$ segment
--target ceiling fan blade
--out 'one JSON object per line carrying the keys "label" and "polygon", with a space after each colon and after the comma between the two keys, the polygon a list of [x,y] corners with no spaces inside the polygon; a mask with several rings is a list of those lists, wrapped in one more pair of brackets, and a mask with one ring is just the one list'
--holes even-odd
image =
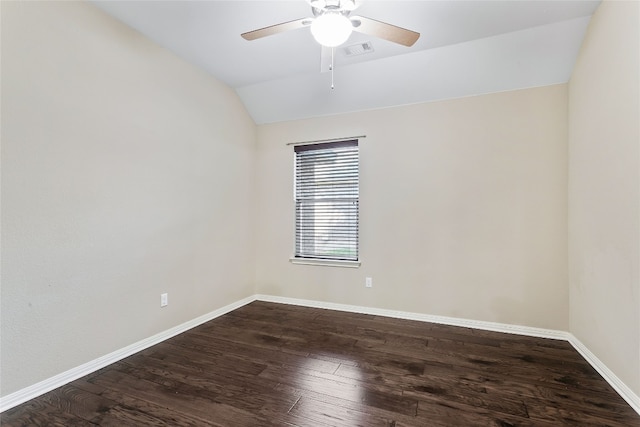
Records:
{"label": "ceiling fan blade", "polygon": [[413,45],[418,39],[420,37],[420,33],[419,33],[390,24],[369,18],[358,16],[349,17],[353,23],[353,30],[365,34],[400,44],[409,47]]}
{"label": "ceiling fan blade", "polygon": [[265,37],[279,33],[287,31],[294,30],[306,27],[310,25],[314,21],[310,18],[303,18],[296,20],[274,25],[241,34],[244,39],[249,41]]}

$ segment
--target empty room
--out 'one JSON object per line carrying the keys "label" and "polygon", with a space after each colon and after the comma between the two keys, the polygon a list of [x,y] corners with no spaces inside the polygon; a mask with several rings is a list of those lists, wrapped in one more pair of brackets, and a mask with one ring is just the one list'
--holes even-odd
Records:
{"label": "empty room", "polygon": [[640,1],[533,0],[475,1],[292,0],[286,1],[0,1],[0,250],[0,426],[406,426],[640,426]]}

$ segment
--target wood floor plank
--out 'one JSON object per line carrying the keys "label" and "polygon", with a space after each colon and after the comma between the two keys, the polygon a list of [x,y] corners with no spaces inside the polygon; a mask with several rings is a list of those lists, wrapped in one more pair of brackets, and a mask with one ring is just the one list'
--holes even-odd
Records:
{"label": "wood floor plank", "polygon": [[11,409],[0,414],[0,425],[10,427],[43,426],[67,427],[72,425],[82,427],[87,426],[95,426],[91,422],[64,412],[48,404],[42,399],[33,399],[33,400]]}
{"label": "wood floor plank", "polygon": [[[115,407],[103,414],[98,414],[90,421],[98,425],[108,425],[120,419],[123,422],[114,425],[161,425],[165,423],[174,427],[188,427],[196,425],[211,426],[216,425],[202,421],[187,414],[170,411],[166,408],[112,389],[102,387],[89,382],[84,378],[73,382],[72,384],[91,393],[98,394],[112,400],[119,401],[119,406]],[[151,419],[158,420],[150,424],[139,423],[135,421],[136,417],[150,419],[146,416],[151,416]],[[127,422],[126,419],[131,419],[131,422]],[[132,412],[140,413],[138,415]]]}
{"label": "wood floor plank", "polygon": [[85,390],[78,388],[72,384],[67,384],[43,396],[43,401],[60,411],[88,421],[95,418],[96,414],[100,414],[108,411],[117,405],[116,401],[91,393],[87,393]]}
{"label": "wood floor plank", "polygon": [[294,376],[285,366],[277,370],[265,370],[259,377],[274,379],[280,377],[280,383],[285,384],[298,389],[309,390],[346,400],[361,402],[372,407],[385,408],[392,407],[395,412],[404,414],[415,415],[417,400],[403,397],[399,391],[381,387],[374,384],[365,384],[326,374],[296,371]]}
{"label": "wood floor plank", "polygon": [[169,421],[164,421],[163,419],[155,417],[136,408],[118,405],[101,414],[96,416],[91,421],[97,425],[106,427],[137,426],[156,426],[163,427],[176,426]]}
{"label": "wood floor plank", "polygon": [[169,410],[188,415],[197,419],[199,423],[221,426],[240,425],[255,426],[268,425],[265,421],[250,413],[233,406],[217,402],[215,394],[203,389],[172,381],[155,382],[125,374],[115,370],[92,379],[94,383],[117,390],[122,390],[126,393],[140,398],[156,405],[165,407]]}
{"label": "wood floor plank", "polygon": [[[401,421],[406,425],[413,425],[418,426],[422,424],[415,424],[417,420],[414,414],[405,415],[394,410],[388,410],[384,408],[368,406],[363,402],[355,400],[348,400],[335,397],[312,390],[297,389],[285,384],[281,384],[276,388],[280,391],[285,391],[296,395],[301,398],[304,396],[337,408],[345,408],[352,411],[370,414],[383,419],[388,419],[390,424],[397,423]],[[303,425],[309,425],[308,422]]]}
{"label": "wood floor plank", "polygon": [[304,419],[308,420],[309,425],[315,425],[320,424],[335,427],[388,427],[391,421],[366,412],[353,410],[348,408],[328,404],[322,401],[307,397],[301,397],[297,402],[290,412]]}
{"label": "wood floor plank", "polygon": [[[220,403],[228,404],[247,411],[256,412],[263,408],[268,407],[273,410],[283,411],[291,407],[295,401],[293,396],[276,395],[272,393],[278,381],[268,382],[256,376],[264,369],[262,368],[254,372],[243,372],[232,367],[215,361],[206,370],[206,365],[179,358],[172,360],[168,357],[163,359],[156,359],[152,357],[147,357],[137,365],[135,361],[122,361],[136,370],[130,373],[140,379],[144,379],[154,382],[161,382],[165,380],[171,380],[181,384],[183,391],[187,386],[198,387],[216,394],[214,400]],[[196,394],[197,390],[188,393]]]}
{"label": "wood floor plank", "polygon": [[454,426],[494,426],[506,427],[510,426],[529,427],[555,427],[565,425],[556,423],[549,423],[543,420],[535,420],[528,417],[521,417],[493,411],[483,408],[469,406],[463,403],[443,400],[439,401],[424,401],[420,400],[418,406],[418,412],[416,418],[420,425],[427,426],[431,426],[434,420],[438,420],[438,425],[442,425],[447,427]]}
{"label": "wood floor plank", "polygon": [[640,417],[566,341],[538,338],[371,315],[254,301],[240,308],[0,414],[1,426],[213,426],[224,427],[265,426],[313,427],[332,426],[428,427],[474,426],[581,426],[640,427]]}
{"label": "wood floor plank", "polygon": [[259,352],[249,343],[245,343],[233,341],[218,337],[210,336],[206,338],[198,336],[191,335],[189,340],[185,340],[181,342],[174,341],[169,345],[178,345],[196,352],[205,353],[209,352],[209,346],[216,348],[223,348],[227,353],[246,358],[269,365],[275,365],[284,364],[322,372],[331,373],[335,372],[340,365],[340,362],[325,360],[314,357],[309,357],[307,352],[296,354],[278,349],[273,349],[261,348]]}

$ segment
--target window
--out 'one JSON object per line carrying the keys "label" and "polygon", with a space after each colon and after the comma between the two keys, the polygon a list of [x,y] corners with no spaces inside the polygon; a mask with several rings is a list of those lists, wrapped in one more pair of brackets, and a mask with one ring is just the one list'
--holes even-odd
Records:
{"label": "window", "polygon": [[295,146],[295,255],[293,260],[303,260],[358,261],[359,185],[359,163],[358,140],[335,142]]}

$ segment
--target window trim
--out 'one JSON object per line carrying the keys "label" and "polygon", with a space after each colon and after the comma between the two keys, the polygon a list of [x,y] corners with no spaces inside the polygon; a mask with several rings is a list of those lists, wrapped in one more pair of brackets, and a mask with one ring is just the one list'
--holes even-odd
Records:
{"label": "window trim", "polygon": [[293,264],[304,265],[325,266],[338,267],[353,268],[357,268],[361,266],[361,261],[341,260],[328,259],[316,258],[309,258],[290,256],[289,261]]}
{"label": "window trim", "polygon": [[[360,216],[358,212],[356,228],[356,237],[357,259],[338,259],[308,256],[296,256],[297,238],[297,214],[294,214],[294,254],[288,259],[292,264],[352,268],[357,268],[361,266],[361,261],[360,246],[359,242],[360,238]],[[360,137],[351,137],[349,138],[337,138],[335,139],[292,144],[286,145],[294,145],[293,156],[293,201],[295,206],[297,200],[296,196],[297,180],[297,151],[311,151],[315,149],[322,149],[323,145],[340,147],[342,145],[349,146],[356,145],[359,158]],[[358,189],[360,186],[360,166],[358,161],[357,171],[358,181]],[[358,202],[360,197],[358,196]]]}

